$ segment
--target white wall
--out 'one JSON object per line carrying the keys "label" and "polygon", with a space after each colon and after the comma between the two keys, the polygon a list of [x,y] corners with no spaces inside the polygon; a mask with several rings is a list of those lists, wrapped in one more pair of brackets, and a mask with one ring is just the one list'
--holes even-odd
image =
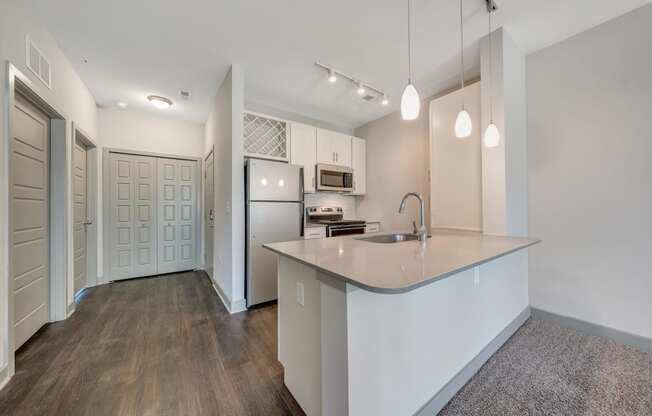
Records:
{"label": "white wall", "polygon": [[192,157],[204,157],[204,126],[197,123],[166,117],[163,113],[159,115],[141,111],[109,109],[99,109],[98,114],[98,135],[95,139],[98,146],[97,176],[99,179],[97,197],[98,214],[97,218],[98,252],[98,282],[103,282],[103,196],[102,189],[103,181],[102,148],[111,148]]}
{"label": "white wall", "polygon": [[109,109],[99,109],[98,115],[99,144],[104,147],[123,149],[193,157],[204,157],[204,126],[201,124],[169,117],[162,110],[160,115],[140,111]]}
{"label": "white wall", "polygon": [[[429,106],[430,122],[430,130],[431,210],[430,208],[432,227],[452,228],[477,231],[482,231],[482,195],[481,128],[480,83],[478,82],[431,101]],[[460,139],[455,136],[455,121],[463,105],[468,112],[473,123],[473,128],[470,137]]]}
{"label": "white wall", "polygon": [[[56,42],[30,14],[28,6],[16,1],[2,1],[0,13],[0,94],[0,131],[3,137],[0,153],[0,175],[2,182],[0,193],[0,350],[0,385],[2,381],[3,372],[9,361],[7,341],[8,327],[7,317],[8,293],[8,248],[7,244],[8,230],[7,203],[8,187],[7,150],[4,146],[6,109],[7,61],[15,65],[20,71],[31,79],[42,97],[67,117],[67,140],[71,141],[72,121],[93,137],[97,136],[96,113],[96,105],[93,97],[62,52],[58,48]],[[52,89],[48,89],[32,74],[25,64],[25,39],[27,35],[31,37],[49,60],[52,68]],[[68,267],[68,284],[71,285],[73,280],[71,238],[70,237]],[[69,210],[68,224],[72,224],[72,209]],[[73,206],[70,199],[67,206]],[[67,171],[70,172],[70,159]]]}
{"label": "white wall", "polygon": [[244,109],[244,73],[240,66],[234,64],[221,84],[211,105],[211,109],[205,127],[205,154],[214,148],[215,220],[214,251],[214,282],[228,308],[233,312],[241,310],[245,307],[244,296],[244,226],[244,160],[242,140],[242,120]]}
{"label": "white wall", "polygon": [[399,205],[404,194],[411,191],[421,192],[426,204],[426,221],[430,218],[428,211],[430,196],[428,176],[429,154],[429,136],[428,103],[430,99],[422,101],[421,115],[417,120],[409,122],[403,121],[399,112],[395,112],[355,129],[355,136],[366,139],[367,186],[366,195],[357,198],[357,214],[360,218],[381,221],[383,230],[412,230],[412,221],[419,221],[419,206],[416,200],[410,200],[403,214],[398,214]]}
{"label": "white wall", "polygon": [[652,140],[650,117],[652,106],[652,4],[635,11],[529,56],[527,60],[527,93],[529,148],[528,152],[530,233],[543,239],[543,243],[533,248],[530,254],[530,297],[532,306],[642,336],[652,338],[652,214]]}

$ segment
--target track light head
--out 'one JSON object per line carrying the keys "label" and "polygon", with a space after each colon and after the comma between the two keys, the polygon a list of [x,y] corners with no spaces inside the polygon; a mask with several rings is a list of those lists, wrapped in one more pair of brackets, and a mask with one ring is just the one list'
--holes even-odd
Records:
{"label": "track light head", "polygon": [[337,76],[334,70],[333,69],[329,69],[328,81],[331,83],[335,83],[337,80]]}

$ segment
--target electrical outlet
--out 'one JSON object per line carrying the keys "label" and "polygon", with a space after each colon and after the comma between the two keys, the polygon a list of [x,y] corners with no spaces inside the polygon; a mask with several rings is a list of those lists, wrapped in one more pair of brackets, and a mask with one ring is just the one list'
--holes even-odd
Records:
{"label": "electrical outlet", "polygon": [[296,285],[297,299],[297,303],[301,305],[302,306],[304,306],[305,299],[304,296],[304,284],[300,282],[297,282]]}
{"label": "electrical outlet", "polygon": [[231,204],[229,200],[227,200],[226,203],[226,214],[230,214],[231,210]]}
{"label": "electrical outlet", "polygon": [[477,287],[480,285],[480,271],[479,267],[474,267],[474,286]]}

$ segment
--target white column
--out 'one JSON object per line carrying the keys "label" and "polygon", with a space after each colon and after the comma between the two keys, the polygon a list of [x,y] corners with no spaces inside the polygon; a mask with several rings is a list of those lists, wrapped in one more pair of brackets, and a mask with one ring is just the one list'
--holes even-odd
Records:
{"label": "white column", "polygon": [[[527,235],[527,126],[525,64],[525,57],[508,34],[502,28],[493,32],[493,56],[490,60],[490,44],[488,35],[481,40],[482,114],[482,134],[490,122],[490,88],[493,111],[493,121],[499,129],[501,136],[500,144],[494,148],[482,146],[483,208],[483,231],[487,234],[522,236]],[[493,64],[490,72],[491,60]]]}

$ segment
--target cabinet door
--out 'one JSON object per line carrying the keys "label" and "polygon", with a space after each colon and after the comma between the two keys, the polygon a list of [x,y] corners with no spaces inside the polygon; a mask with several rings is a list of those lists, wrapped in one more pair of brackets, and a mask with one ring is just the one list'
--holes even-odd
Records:
{"label": "cabinet door", "polygon": [[366,140],[355,137],[351,137],[351,151],[352,167],[354,171],[353,175],[354,181],[353,180],[354,188],[352,194],[359,195],[364,195],[366,192]]}
{"label": "cabinet door", "polygon": [[335,164],[335,156],[334,143],[336,139],[336,133],[321,129],[317,129],[317,150],[316,155],[317,159],[317,163],[324,164]]}
{"label": "cabinet door", "polygon": [[344,135],[342,134],[338,134],[335,151],[336,157],[336,164],[341,166],[350,167],[352,168],[352,140],[351,136]]}
{"label": "cabinet door", "polygon": [[347,167],[351,167],[351,140],[349,136],[340,133],[319,129],[317,131],[317,159],[318,163],[322,163]]}
{"label": "cabinet door", "polygon": [[304,191],[308,193],[315,192],[316,187],[315,180],[315,166],[317,162],[317,128],[299,123],[292,123],[290,127],[291,131],[290,140],[291,151],[290,152],[290,159],[292,164],[303,166],[304,170]]}

